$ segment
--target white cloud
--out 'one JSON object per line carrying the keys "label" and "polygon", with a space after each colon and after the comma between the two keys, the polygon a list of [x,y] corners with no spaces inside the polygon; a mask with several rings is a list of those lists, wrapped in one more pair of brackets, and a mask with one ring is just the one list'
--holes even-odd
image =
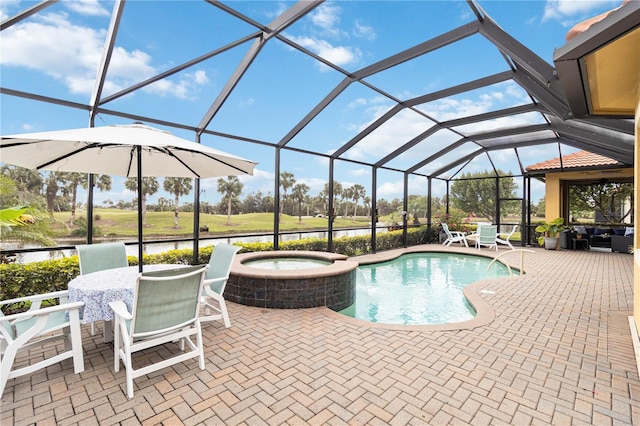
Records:
{"label": "white cloud", "polygon": [[354,109],[360,106],[367,105],[367,100],[364,98],[356,98],[356,99],[349,103],[346,108],[349,110],[350,109]]}
{"label": "white cloud", "polygon": [[2,21],[6,21],[4,20],[8,19],[11,15],[6,11],[15,9],[19,4],[21,0],[3,0],[0,4],[0,20]]}
{"label": "white cloud", "polygon": [[373,27],[363,24],[357,19],[354,23],[354,27],[353,32],[354,36],[360,38],[364,38],[369,41],[372,41],[376,39],[377,35]]}
{"label": "white cloud", "polygon": [[[17,24],[4,31],[2,35],[2,54],[0,61],[4,66],[24,67],[36,70],[64,83],[72,93],[91,95],[97,70],[101,59],[106,33],[105,29],[97,29],[73,24],[66,13],[38,15],[33,21]],[[154,58],[142,50],[129,51],[117,45],[113,53],[107,78],[103,93],[108,95],[159,73],[152,63]],[[196,87],[209,83],[206,73],[200,70],[174,79],[166,79],[146,88],[149,92],[183,98],[190,97]],[[90,6],[91,2],[85,2],[85,7]]]}
{"label": "white cloud", "polygon": [[201,70],[197,70],[196,72],[192,74],[194,80],[196,84],[202,85],[207,84],[209,81],[205,71]]}
{"label": "white cloud", "polygon": [[323,58],[336,64],[336,65],[343,66],[350,64],[355,63],[360,59],[361,55],[360,51],[356,48],[345,46],[335,46],[327,41],[308,36],[297,37],[295,36],[290,36],[289,38],[296,43],[314,52]]}
{"label": "white cloud", "polygon": [[69,79],[71,75],[83,78],[94,78],[99,61],[106,31],[71,25],[65,14],[49,14],[42,17],[39,22],[29,22],[15,25],[4,31],[2,35],[2,45],[3,53],[0,61],[5,65],[26,67],[42,71],[57,79]]}
{"label": "white cloud", "polygon": [[595,11],[599,11],[606,7],[610,6],[612,8],[619,6],[622,1],[604,0],[591,0],[587,1],[569,0],[547,0],[542,20],[556,20],[561,21],[572,18],[582,19],[594,15]]}
{"label": "white cloud", "polygon": [[371,173],[370,169],[360,168],[356,169],[350,169],[348,173],[351,175],[356,176],[369,176],[372,174]]}
{"label": "white cloud", "polygon": [[[385,123],[366,136],[347,152],[348,157],[355,160],[378,159],[392,151],[407,142],[433,125],[434,123],[420,116],[409,110],[403,110]],[[359,130],[362,131],[374,121],[378,117],[390,109],[386,106],[377,108],[369,122],[363,124]]]}
{"label": "white cloud", "polygon": [[381,185],[377,187],[377,197],[382,198],[387,198],[389,199],[396,198],[402,195],[404,190],[404,184],[401,178],[394,182],[386,182]]}
{"label": "white cloud", "polygon": [[308,195],[315,195],[322,191],[325,185],[328,181],[328,179],[302,177],[300,178],[296,178],[296,184],[303,183],[307,185],[310,189]]}
{"label": "white cloud", "polygon": [[264,15],[268,18],[272,20],[276,18],[286,11],[288,8],[286,3],[282,2],[274,2],[273,4],[276,6],[274,10],[265,10]]}
{"label": "white cloud", "polygon": [[[441,99],[418,107],[427,114],[443,121],[469,115],[473,115],[531,102],[524,91],[513,83],[503,83],[492,86],[488,91],[471,92],[461,97]],[[346,153],[347,158],[365,161],[379,159],[435,124],[423,117],[405,110],[388,121],[363,139]],[[389,164],[400,167],[417,163],[416,158],[426,158],[459,138],[449,132],[440,131],[430,136],[428,140],[415,146],[395,159]],[[541,123],[540,114],[532,113],[496,119],[459,127],[463,133],[472,133],[498,128],[507,128],[530,123]],[[365,98],[359,98],[357,102],[353,102],[349,107],[367,106],[367,121],[356,126],[354,132],[359,133],[389,109],[389,104],[373,104]],[[432,171],[444,166],[431,163],[427,168]],[[449,158],[447,163],[454,160]]]}
{"label": "white cloud", "polygon": [[324,3],[316,8],[310,15],[311,22],[317,27],[321,28],[323,36],[328,36],[338,38],[343,34],[339,28],[341,8],[333,3]]}
{"label": "white cloud", "polygon": [[239,101],[239,105],[241,108],[245,108],[250,106],[254,104],[255,103],[255,99],[253,97],[249,97],[249,98],[242,100]]}
{"label": "white cloud", "polygon": [[268,192],[273,193],[275,176],[272,172],[265,171],[256,167],[253,175],[239,175],[238,177],[241,183],[246,186],[243,189],[243,193],[249,193],[255,191],[260,191],[266,194]]}
{"label": "white cloud", "polygon": [[99,16],[110,16],[110,12],[99,4],[97,0],[74,0],[72,1],[65,1],[64,4],[66,7],[73,11],[84,15]]}
{"label": "white cloud", "polygon": [[174,80],[169,80],[165,79],[154,83],[146,88],[147,91],[155,93],[159,95],[164,96],[169,94],[181,99],[186,99],[193,98],[194,93],[197,93],[197,86],[208,84],[208,79],[204,71],[201,70],[194,73],[187,73]]}
{"label": "white cloud", "polygon": [[[372,27],[362,23],[358,20],[354,21],[353,28],[349,31],[340,29],[342,9],[334,3],[330,2],[318,6],[309,16],[312,26],[309,30],[309,34],[297,36],[287,35],[292,41],[312,51],[323,58],[342,67],[360,62],[363,55],[359,48],[345,44],[342,40],[349,39],[351,35],[371,41],[375,40],[376,34]],[[323,64],[319,63],[316,65],[322,72],[330,69]]]}

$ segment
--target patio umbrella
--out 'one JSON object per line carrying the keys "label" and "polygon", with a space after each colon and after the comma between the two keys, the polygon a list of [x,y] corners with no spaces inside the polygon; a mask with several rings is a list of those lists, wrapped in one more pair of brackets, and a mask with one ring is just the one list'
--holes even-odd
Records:
{"label": "patio umbrella", "polygon": [[29,169],[97,174],[103,174],[137,178],[138,196],[138,251],[140,268],[142,268],[142,228],[141,224],[142,206],[142,177],[154,177],[158,176],[173,177],[202,178],[246,174],[252,174],[256,163],[188,140],[177,137],[168,132],[137,123],[128,125],[107,126],[1,136],[0,149],[0,161]]}

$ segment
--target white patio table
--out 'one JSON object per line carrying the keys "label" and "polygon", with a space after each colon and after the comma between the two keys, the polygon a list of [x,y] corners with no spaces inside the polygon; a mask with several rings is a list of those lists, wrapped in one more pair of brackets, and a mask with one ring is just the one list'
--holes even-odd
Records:
{"label": "white patio table", "polygon": [[[82,323],[91,323],[97,321],[105,321],[104,331],[104,338],[105,342],[112,340],[112,331],[111,322],[114,318],[114,314],[108,303],[119,300],[124,301],[130,311],[132,307],[134,291],[136,280],[139,273],[138,266],[109,269],[77,276],[68,283],[68,291],[69,301],[84,301],[84,306],[81,319]],[[148,272],[183,267],[188,265],[170,264],[153,264],[144,266],[143,271]]]}

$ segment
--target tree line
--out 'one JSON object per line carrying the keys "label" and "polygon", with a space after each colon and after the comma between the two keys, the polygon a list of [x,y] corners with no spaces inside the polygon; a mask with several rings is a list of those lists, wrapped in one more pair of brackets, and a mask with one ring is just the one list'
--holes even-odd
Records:
{"label": "tree line", "polygon": [[[24,206],[50,212],[70,211],[70,224],[76,220],[76,208],[84,203],[77,200],[78,188],[88,189],[88,175],[80,173],[54,172],[45,173],[5,164],[0,167],[1,175],[14,182],[16,189],[12,194],[3,194],[1,207]],[[499,197],[506,200],[501,203],[500,215],[519,214],[520,202],[508,200],[516,197],[517,185],[509,174],[498,169],[498,175],[504,176],[496,180],[494,172],[485,171],[463,174],[451,184],[450,195],[450,209],[456,209],[461,213],[496,221],[496,181],[499,186]],[[601,211],[609,221],[618,222],[632,214],[629,209],[620,209],[620,203],[630,198],[633,191],[633,183],[602,182],[589,185],[572,185],[570,189],[570,202],[572,215],[583,216],[595,210]],[[232,214],[274,212],[275,200],[271,192],[254,191],[243,196],[243,185],[235,175],[217,179],[217,191],[222,197],[218,203],[200,202],[200,212],[212,214],[226,214],[228,222]],[[178,218],[181,211],[194,211],[193,201],[180,204],[180,198],[190,194],[193,188],[191,178],[163,178],[161,182],[155,177],[147,177],[142,180],[142,207],[144,224],[147,211],[174,211],[174,225],[178,227]],[[280,188],[279,213],[298,217],[318,215],[329,216],[329,183],[316,195],[310,194],[310,187],[305,183],[296,179],[293,173],[284,170],[279,176]],[[364,186],[357,184],[347,186],[335,180],[333,186],[333,199],[334,213],[343,217],[371,216],[372,201]],[[403,210],[403,201],[398,198],[389,200],[382,198],[376,202],[378,216],[399,215]],[[407,202],[409,216],[424,218],[427,214],[427,196],[409,195]],[[130,201],[120,201],[105,200],[102,205],[109,208],[137,209],[137,196]],[[434,196],[430,201],[433,216],[444,214],[448,198]],[[107,191],[112,190],[112,181],[109,175],[96,175],[94,180],[96,190]],[[530,206],[533,214],[544,215],[544,198]],[[148,203],[149,198],[159,192],[161,187],[173,197],[159,197],[156,203]],[[125,187],[132,192],[137,192],[137,182],[135,178],[125,180]]]}
{"label": "tree line", "polygon": [[[15,182],[17,189],[15,199],[3,199],[3,205],[27,205],[49,211],[69,211],[71,224],[76,220],[76,207],[83,204],[77,200],[78,188],[88,189],[88,174],[60,172],[41,173],[36,171],[4,164],[0,169],[3,175]],[[222,196],[218,204],[200,201],[200,213],[227,214],[228,220],[232,214],[274,212],[275,200],[271,192],[254,191],[242,197],[243,185],[236,175],[217,179],[217,192]],[[494,175],[489,172],[462,174],[460,179],[453,182],[450,193],[452,208],[494,220],[496,207]],[[180,197],[189,195],[193,188],[191,178],[162,178],[162,185],[156,177],[146,177],[142,179],[141,199],[144,224],[147,211],[174,211],[174,223],[177,227],[180,211],[194,211],[193,202],[187,202],[180,205]],[[318,215],[329,216],[329,183],[316,195],[310,194],[310,187],[305,183],[296,179],[293,173],[284,170],[279,176],[280,201],[278,213],[298,217]],[[347,186],[335,180],[332,187],[334,214],[346,217],[371,216],[372,201],[364,186],[359,184]],[[382,216],[398,214],[403,211],[403,201],[397,197],[391,200],[381,198],[376,201],[377,215]],[[413,217],[427,217],[427,196],[409,195],[407,202],[407,214]],[[501,197],[515,197],[516,185],[511,176],[499,179]],[[102,203],[105,208],[136,209],[138,197],[134,197],[131,201],[120,200],[116,202],[107,199]],[[100,191],[109,191],[112,187],[111,177],[106,175],[95,175],[95,188]],[[433,215],[446,211],[446,197],[432,197],[431,206]],[[159,192],[161,187],[174,197],[159,197],[156,203],[148,203],[149,198]],[[137,179],[130,178],[125,181],[125,187],[132,192],[137,192]],[[515,210],[506,202],[501,208],[508,210]]]}

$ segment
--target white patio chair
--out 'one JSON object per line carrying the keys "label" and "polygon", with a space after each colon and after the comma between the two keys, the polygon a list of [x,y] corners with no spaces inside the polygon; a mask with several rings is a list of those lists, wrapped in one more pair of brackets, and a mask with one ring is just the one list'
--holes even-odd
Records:
{"label": "white patio chair", "polygon": [[455,242],[459,242],[465,245],[465,247],[468,247],[468,244],[465,233],[458,231],[450,231],[446,223],[441,223],[442,228],[445,233],[447,237],[443,242],[442,245],[449,246]]}
{"label": "white patio chair", "polygon": [[79,260],[80,273],[84,275],[93,272],[110,269],[129,266],[125,246],[123,242],[114,242],[110,243],[90,244],[80,245],[76,245],[76,249],[78,254]]}
{"label": "white patio chair", "polygon": [[[117,301],[108,303],[115,313],[114,354],[114,370],[118,373],[121,360],[126,370],[127,397],[133,398],[133,379],[192,358],[199,358],[199,369],[205,369],[201,328],[199,316],[200,299],[204,276],[208,265],[204,265],[141,273],[137,279],[131,313],[123,301]],[[132,361],[132,354],[141,350],[178,341],[181,352],[162,360],[136,369]],[[185,343],[190,347],[185,353]],[[193,335],[197,341],[192,341]]]}
{"label": "white patio chair", "polygon": [[[74,370],[76,374],[84,372],[84,364],[79,314],[79,310],[83,306],[82,302],[67,303],[67,290],[19,298],[1,301],[0,305],[4,306],[30,302],[31,306],[28,311],[5,316],[0,310],[0,353],[1,357],[0,366],[0,396],[2,396],[8,379],[30,374],[36,371],[60,362],[68,358],[73,358]],[[51,356],[51,347],[44,350],[44,359],[20,368],[12,369],[18,353],[60,339],[65,339],[65,351]],[[42,301],[52,299],[58,299],[59,305],[41,308]]]}
{"label": "white patio chair", "polygon": [[518,225],[514,225],[512,229],[508,235],[503,240],[500,235],[499,233],[496,238],[496,242],[500,244],[507,245],[511,250],[515,250],[511,243],[510,239],[513,235],[517,229]]}
{"label": "white patio chair", "polygon": [[[220,243],[214,248],[209,261],[209,266],[205,275],[204,285],[201,302],[204,305],[205,315],[200,318],[201,322],[223,319],[226,328],[230,328],[230,321],[225,301],[223,295],[233,262],[236,254],[242,248],[238,246]],[[211,311],[216,312],[211,315]]]}
{"label": "white patio chair", "polygon": [[476,246],[479,251],[482,246],[486,246],[490,248],[494,247],[496,251],[498,250],[497,245],[497,225],[483,225],[478,228],[478,231],[476,241]]}
{"label": "white patio chair", "polygon": [[[79,261],[80,274],[83,275],[99,271],[129,266],[125,246],[123,242],[112,242],[110,243],[76,245],[76,250],[78,255]],[[91,322],[91,335],[95,335],[95,323]],[[111,331],[106,329],[111,324],[105,324],[105,336],[109,336]]]}

